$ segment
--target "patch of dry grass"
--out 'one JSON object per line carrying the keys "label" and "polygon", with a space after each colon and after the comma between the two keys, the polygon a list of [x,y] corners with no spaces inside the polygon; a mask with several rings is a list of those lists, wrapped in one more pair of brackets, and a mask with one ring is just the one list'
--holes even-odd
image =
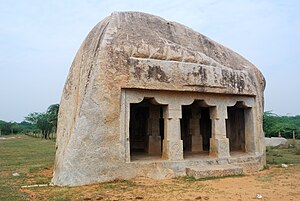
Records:
{"label": "patch of dry grass", "polygon": [[[256,193],[262,193],[264,197],[270,200],[282,199],[293,200],[299,200],[300,173],[300,166],[296,166],[287,168],[273,168],[249,175],[235,177],[215,178],[212,180],[198,180],[188,177],[182,177],[165,180],[138,179],[130,180],[117,180],[98,184],[75,187],[57,187],[53,186],[45,187],[21,188],[22,185],[28,185],[46,183],[51,181],[55,147],[54,142],[26,136],[19,136],[13,139],[0,141],[0,200],[86,200],[250,200],[255,198]],[[284,158],[292,159],[294,164],[300,164],[300,157],[294,158],[295,152],[282,149],[278,151],[274,149],[272,153],[277,155],[273,157],[282,158],[278,155],[284,155]],[[17,172],[21,175],[17,177],[11,176],[13,172]]]}

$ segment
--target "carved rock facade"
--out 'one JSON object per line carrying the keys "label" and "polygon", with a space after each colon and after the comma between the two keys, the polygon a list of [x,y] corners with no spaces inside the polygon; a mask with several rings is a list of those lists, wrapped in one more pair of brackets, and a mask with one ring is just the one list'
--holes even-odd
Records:
{"label": "carved rock facade", "polygon": [[81,46],[72,64],[64,89],[60,105],[57,139],[57,148],[53,180],[54,185],[80,185],[117,179],[128,179],[142,176],[159,179],[186,175],[186,169],[190,167],[198,168],[222,164],[236,164],[247,170],[256,170],[262,168],[265,162],[264,139],[262,128],[264,78],[256,67],[238,54],[183,25],[165,20],[159,17],[143,13],[133,12],[115,12],[94,27]]}

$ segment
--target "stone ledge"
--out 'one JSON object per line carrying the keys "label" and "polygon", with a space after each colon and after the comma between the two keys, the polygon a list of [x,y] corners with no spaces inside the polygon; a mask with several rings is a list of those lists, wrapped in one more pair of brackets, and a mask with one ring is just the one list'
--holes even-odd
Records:
{"label": "stone ledge", "polygon": [[214,166],[204,167],[188,167],[186,168],[186,172],[187,176],[191,176],[195,178],[196,179],[206,178],[213,177],[219,177],[228,176],[239,175],[243,173],[243,168],[238,166],[228,165],[212,165]]}

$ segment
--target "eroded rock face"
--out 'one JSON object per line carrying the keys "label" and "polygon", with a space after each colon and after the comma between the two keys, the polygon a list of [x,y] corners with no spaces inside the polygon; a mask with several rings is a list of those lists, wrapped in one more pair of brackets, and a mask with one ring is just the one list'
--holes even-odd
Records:
{"label": "eroded rock face", "polygon": [[287,139],[286,139],[282,137],[275,137],[267,138],[266,136],[265,141],[265,143],[266,147],[270,146],[271,147],[286,148],[290,147],[289,146]]}
{"label": "eroded rock face", "polygon": [[[236,53],[187,27],[177,23],[167,21],[159,17],[139,12],[117,12],[98,23],[88,35],[78,51],[72,64],[62,95],[60,106],[57,136],[57,149],[55,162],[54,175],[52,182],[56,185],[80,185],[110,180],[118,178],[131,178],[141,176],[151,177],[158,174],[160,178],[164,178],[185,175],[185,168],[190,162],[183,160],[178,162],[170,160],[171,156],[153,166],[153,163],[139,163],[130,161],[130,149],[128,143],[128,120],[126,115],[130,105],[126,98],[126,90],[136,90],[141,97],[152,97],[167,101],[165,105],[179,105],[178,110],[181,110],[181,103],[175,94],[187,94],[183,97],[205,100],[205,94],[211,94],[206,101],[211,108],[211,118],[226,119],[226,114],[218,111],[221,107],[223,98],[227,104],[235,103],[241,96],[246,108],[251,106],[253,113],[249,121],[253,121],[253,133],[247,149],[260,167],[264,162],[264,147],[262,127],[263,95],[265,84],[264,78],[258,69],[248,61]],[[222,156],[215,149],[230,145],[217,143],[226,138],[226,130],[221,135],[217,127],[212,133],[212,137],[224,135],[212,143],[217,145],[211,149],[214,162]],[[174,95],[171,103],[166,99]],[[206,162],[200,160],[196,163],[202,164]],[[223,154],[224,158],[231,157],[227,154]],[[172,95],[164,96],[165,92]],[[179,145],[175,144],[180,150],[180,140]],[[229,150],[228,146],[223,150]]]}

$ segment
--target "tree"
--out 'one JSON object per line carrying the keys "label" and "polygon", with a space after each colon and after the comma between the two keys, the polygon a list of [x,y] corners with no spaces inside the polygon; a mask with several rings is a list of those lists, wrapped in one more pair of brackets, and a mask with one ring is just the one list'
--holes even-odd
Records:
{"label": "tree", "polygon": [[273,129],[276,124],[276,119],[277,115],[271,111],[266,111],[265,113],[264,111],[263,118],[263,129],[265,133],[265,136],[268,137],[272,137],[273,131]]}
{"label": "tree", "polygon": [[0,123],[1,135],[7,135],[11,134],[13,130],[12,131],[12,127],[13,123],[11,122],[7,122],[0,120]]}
{"label": "tree", "polygon": [[50,133],[54,130],[56,131],[57,126],[58,112],[59,108],[59,104],[52,104],[54,105],[50,105],[45,113],[36,113],[38,112],[30,113],[26,118],[25,116],[25,120],[29,122],[34,125],[37,129],[41,130],[43,139],[44,138],[47,139],[50,137]]}
{"label": "tree", "polygon": [[54,131],[56,132],[57,127],[58,115],[59,108],[59,104],[52,104],[54,105],[50,105],[47,110],[47,114],[49,115],[49,120],[50,122],[53,126]]}
{"label": "tree", "polygon": [[23,121],[17,124],[18,126],[19,128],[20,126],[21,132],[25,133],[32,132],[34,129],[34,125],[26,121]]}
{"label": "tree", "polygon": [[25,121],[29,122],[34,125],[36,125],[38,120],[38,115],[39,117],[40,113],[34,112],[32,113],[31,113],[27,116],[25,117]]}
{"label": "tree", "polygon": [[293,131],[297,133],[300,133],[300,117],[299,115],[295,116],[280,116],[270,111],[268,111],[264,113],[263,120],[263,127],[265,134],[266,137],[272,137],[277,136],[280,134],[279,133],[284,137],[288,138],[292,138],[292,135]]}
{"label": "tree", "polygon": [[7,122],[0,120],[0,126],[1,134],[4,135],[20,133],[26,133],[32,130],[33,129],[33,125],[31,123],[27,122],[24,121],[20,123],[14,122]]}
{"label": "tree", "polygon": [[53,126],[50,122],[50,118],[49,114],[45,113],[41,113],[33,112],[35,113],[30,113],[26,118],[25,116],[25,120],[31,123],[36,126],[37,129],[41,130],[43,138],[48,139],[48,138]]}

